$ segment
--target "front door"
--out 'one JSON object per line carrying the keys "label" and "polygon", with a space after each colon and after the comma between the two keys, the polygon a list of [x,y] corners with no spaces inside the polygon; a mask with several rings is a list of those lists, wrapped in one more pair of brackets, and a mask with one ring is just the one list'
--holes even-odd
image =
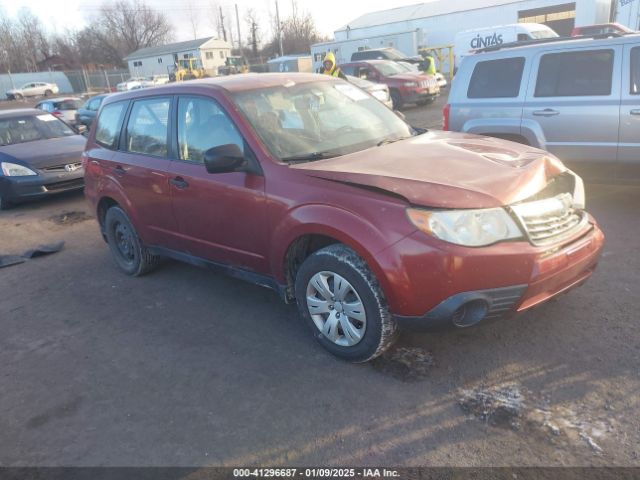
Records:
{"label": "front door", "polygon": [[540,134],[543,148],[556,155],[579,173],[589,176],[611,176],[615,170],[617,155],[620,91],[621,47],[614,46],[595,50],[579,49],[543,53],[537,56],[533,70],[523,114],[523,126]]}
{"label": "front door", "polygon": [[229,117],[216,101],[208,97],[184,96],[178,99],[177,131],[178,159],[172,162],[171,177],[173,208],[183,239],[182,249],[195,256],[261,273],[267,273],[269,269],[267,261],[268,234],[265,198],[265,183],[264,176],[242,172],[208,174],[204,164],[204,152],[213,147],[228,144],[235,144],[248,156],[252,155],[242,137]]}
{"label": "front door", "polygon": [[640,46],[625,45],[620,113],[620,129],[618,155],[618,166],[617,177],[623,179],[638,179],[640,175]]}

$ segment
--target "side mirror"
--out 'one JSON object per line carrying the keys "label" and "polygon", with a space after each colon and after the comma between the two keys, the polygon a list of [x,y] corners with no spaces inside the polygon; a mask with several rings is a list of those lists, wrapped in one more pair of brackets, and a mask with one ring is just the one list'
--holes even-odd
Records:
{"label": "side mirror", "polygon": [[235,144],[227,144],[211,148],[204,153],[204,161],[207,172],[212,174],[221,173],[226,173],[239,171],[243,171],[247,162],[240,148]]}

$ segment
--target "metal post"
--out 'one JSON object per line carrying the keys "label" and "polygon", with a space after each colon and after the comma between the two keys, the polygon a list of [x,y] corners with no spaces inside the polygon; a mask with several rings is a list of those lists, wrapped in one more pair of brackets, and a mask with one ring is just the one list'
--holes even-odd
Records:
{"label": "metal post", "polygon": [[103,70],[104,75],[105,77],[107,88],[107,89],[110,93],[111,89],[110,83],[109,79],[108,74],[106,70]]}
{"label": "metal post", "polygon": [[85,92],[88,92],[89,90],[89,82],[87,73],[85,69],[83,67],[82,71],[83,79],[85,87]]}
{"label": "metal post", "polygon": [[279,13],[278,1],[277,0],[275,1],[276,9],[276,16],[278,35],[279,46],[279,50],[280,56],[283,56],[283,50],[282,33],[280,20]]}
{"label": "metal post", "polygon": [[10,81],[12,90],[13,89],[15,89],[15,85],[12,77],[10,69],[8,69],[7,71]]}

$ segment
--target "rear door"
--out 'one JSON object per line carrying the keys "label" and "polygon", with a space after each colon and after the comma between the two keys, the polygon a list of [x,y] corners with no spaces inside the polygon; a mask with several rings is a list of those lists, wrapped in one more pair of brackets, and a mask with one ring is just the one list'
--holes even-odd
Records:
{"label": "rear door", "polygon": [[621,103],[620,110],[620,126],[618,156],[618,165],[617,176],[622,179],[638,179],[640,175],[640,46],[626,45],[624,54]]}
{"label": "rear door", "polygon": [[204,164],[204,152],[213,147],[228,144],[236,144],[248,158],[252,155],[242,136],[224,109],[212,98],[200,96],[180,96],[177,109],[177,158],[171,165],[171,184],[174,211],[179,223],[183,243],[180,249],[198,257],[266,274],[269,269],[266,259],[268,242],[267,216],[265,200],[265,181],[263,176],[242,172],[208,174]]}
{"label": "rear door", "polygon": [[170,113],[173,100],[172,96],[160,96],[143,98],[132,101],[119,139],[119,148],[108,165],[106,172],[119,186],[124,192],[136,217],[134,221],[145,243],[149,245],[159,245],[173,248],[177,245],[178,229],[172,211],[169,184],[169,146]]}
{"label": "rear door", "polygon": [[523,125],[535,132],[542,147],[554,154],[584,175],[600,177],[613,175],[617,158],[622,51],[620,44],[601,48],[577,49],[541,52],[534,59],[534,67],[524,110]]}

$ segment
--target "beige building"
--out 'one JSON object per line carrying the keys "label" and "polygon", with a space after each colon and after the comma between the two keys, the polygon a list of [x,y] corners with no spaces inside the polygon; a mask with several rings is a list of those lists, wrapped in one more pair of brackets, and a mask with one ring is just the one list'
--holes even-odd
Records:
{"label": "beige building", "polygon": [[161,46],[144,48],[136,51],[125,57],[131,76],[149,77],[153,75],[167,75],[179,59],[196,58],[209,75],[217,75],[219,66],[224,66],[227,58],[231,53],[231,46],[228,42],[215,38],[203,38],[188,41],[169,44]]}

